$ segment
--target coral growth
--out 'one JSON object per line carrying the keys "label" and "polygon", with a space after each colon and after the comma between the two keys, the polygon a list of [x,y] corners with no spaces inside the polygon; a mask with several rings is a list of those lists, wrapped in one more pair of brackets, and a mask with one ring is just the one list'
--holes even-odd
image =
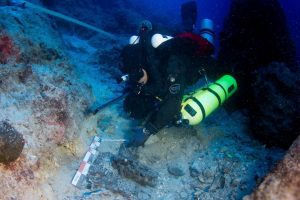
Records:
{"label": "coral growth", "polygon": [[34,44],[30,44],[32,43],[28,42],[30,45],[31,46],[30,51],[23,52],[20,57],[20,61],[26,63],[42,63],[46,61],[51,62],[59,59],[63,57],[59,54],[61,53],[55,49],[47,47],[48,46],[44,43]]}
{"label": "coral growth", "polygon": [[11,59],[19,60],[19,52],[18,48],[14,45],[14,43],[10,37],[5,33],[0,32],[0,62],[1,64],[5,64]]}
{"label": "coral growth", "polygon": [[68,117],[67,106],[66,93],[58,88],[47,86],[42,87],[42,96],[43,98],[34,102],[35,107],[35,111],[36,117],[40,123],[46,124],[49,129],[43,131],[46,133],[47,141],[50,142],[50,141],[56,144],[61,144],[66,141],[66,130],[68,125],[69,115]]}
{"label": "coral growth", "polygon": [[[1,190],[0,199],[61,199],[65,197],[63,194],[71,184],[66,184],[74,176],[69,163],[77,165],[79,158],[78,154],[82,155],[83,147],[87,139],[85,132],[84,120],[82,110],[87,105],[91,103],[91,94],[89,88],[80,82],[76,74],[64,52],[63,44],[59,35],[53,28],[47,16],[36,13],[30,9],[0,8],[1,62],[7,64],[0,64],[0,121],[8,121],[23,137],[26,142],[22,154],[15,154],[18,159],[7,165],[0,164],[0,186]],[[0,160],[2,154],[11,156],[19,146],[7,142],[7,132],[2,133],[0,122],[0,142],[10,144],[10,146],[0,144]],[[64,170],[62,166],[66,166],[68,170]],[[71,145],[76,146],[70,150]],[[2,33],[1,28],[6,28]]]}

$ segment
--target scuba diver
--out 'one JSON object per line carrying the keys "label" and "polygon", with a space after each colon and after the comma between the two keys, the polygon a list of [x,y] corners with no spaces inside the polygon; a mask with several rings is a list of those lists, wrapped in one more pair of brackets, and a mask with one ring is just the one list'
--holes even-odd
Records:
{"label": "scuba diver", "polygon": [[15,6],[24,8],[26,3],[24,1],[18,0],[0,0],[0,6]]}
{"label": "scuba diver", "polygon": [[[129,91],[131,91],[124,101],[124,110],[133,118],[141,121],[142,126],[133,130],[135,132],[125,145],[128,147],[135,147],[143,145],[150,136],[156,133],[164,127],[178,124],[181,118],[181,104],[185,89],[197,82],[201,76],[199,67],[201,60],[206,57],[210,57],[214,51],[214,46],[209,40],[190,32],[194,30],[196,19],[195,12],[190,12],[192,15],[190,19],[186,21],[184,28],[185,32],[172,37],[154,33],[152,25],[150,21],[144,21],[139,25],[138,36],[132,36],[127,46],[123,50],[121,55],[122,59],[122,64],[121,71],[129,75],[123,76],[122,80],[128,80]],[[190,9],[190,6],[185,7]],[[207,29],[204,34],[207,34]],[[192,17],[194,21],[191,21]]]}

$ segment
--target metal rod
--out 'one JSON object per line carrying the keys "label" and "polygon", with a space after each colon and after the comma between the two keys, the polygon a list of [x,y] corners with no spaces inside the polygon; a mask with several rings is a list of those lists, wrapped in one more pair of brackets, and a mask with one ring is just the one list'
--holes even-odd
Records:
{"label": "metal rod", "polygon": [[101,29],[95,27],[84,22],[80,21],[76,19],[62,14],[45,8],[31,3],[27,1],[23,1],[25,2],[25,7],[27,7],[38,10],[39,11],[47,14],[64,20],[78,25],[86,28],[97,32],[103,35],[112,39],[116,39],[116,36]]}
{"label": "metal rod", "polygon": [[125,93],[120,96],[114,99],[113,99],[110,101],[98,107],[92,112],[93,114],[94,115],[95,115],[100,111],[112,104],[126,97],[128,93]]}

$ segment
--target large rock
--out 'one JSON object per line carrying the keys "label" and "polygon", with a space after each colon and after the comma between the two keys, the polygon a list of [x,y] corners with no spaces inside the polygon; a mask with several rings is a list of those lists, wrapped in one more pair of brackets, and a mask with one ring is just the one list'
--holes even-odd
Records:
{"label": "large rock", "polygon": [[286,21],[286,18],[278,0],[232,0],[229,14],[225,22],[224,27],[220,35],[220,45],[219,60],[227,73],[233,73],[237,79],[240,87],[237,104],[242,108],[251,104],[251,93],[248,92],[251,87],[251,73],[261,66],[266,66],[274,61],[279,62],[283,62],[293,66],[296,59],[296,53],[295,46],[291,39]]}
{"label": "large rock", "polygon": [[0,122],[0,163],[2,163],[7,164],[16,160],[20,155],[23,149],[24,145],[24,140],[22,134],[21,134],[11,126],[8,122],[2,122],[4,121]]}
{"label": "large rock", "polygon": [[[246,108],[250,110],[252,132],[265,143],[278,146],[289,147],[299,133],[297,126],[299,120],[298,108],[299,110],[299,91],[296,85],[299,84],[299,78],[295,75],[299,70],[296,64],[296,53],[295,46],[291,39],[286,21],[285,15],[278,0],[232,0],[230,12],[228,17],[225,22],[223,31],[220,36],[220,47],[219,60],[225,71],[234,75],[239,85],[239,90],[235,96],[231,99],[234,109],[241,108]],[[274,62],[286,64],[270,64]]]}
{"label": "large rock", "polygon": [[300,90],[299,86],[300,82],[300,71],[293,71],[288,68],[287,65],[278,63],[273,63],[268,66],[261,68],[251,75],[253,81],[251,90],[253,103],[249,109],[251,120],[251,128],[254,135],[268,145],[275,145],[288,148],[300,133],[300,125],[299,127],[300,119]]}
{"label": "large rock", "polygon": [[273,199],[299,200],[300,182],[300,137],[293,143],[293,144],[284,158],[278,165],[273,172],[270,173],[260,185],[254,193],[243,199],[246,200],[275,200]]}

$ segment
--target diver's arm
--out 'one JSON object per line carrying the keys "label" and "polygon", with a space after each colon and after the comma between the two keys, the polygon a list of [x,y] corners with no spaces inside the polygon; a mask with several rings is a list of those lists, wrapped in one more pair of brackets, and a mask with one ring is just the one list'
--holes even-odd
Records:
{"label": "diver's arm", "polygon": [[146,70],[148,74],[148,80],[147,84],[145,84],[143,89],[145,93],[156,96],[161,97],[165,94],[164,81],[164,79],[160,71],[161,63],[159,59],[154,55],[152,55],[149,59],[148,67]]}

